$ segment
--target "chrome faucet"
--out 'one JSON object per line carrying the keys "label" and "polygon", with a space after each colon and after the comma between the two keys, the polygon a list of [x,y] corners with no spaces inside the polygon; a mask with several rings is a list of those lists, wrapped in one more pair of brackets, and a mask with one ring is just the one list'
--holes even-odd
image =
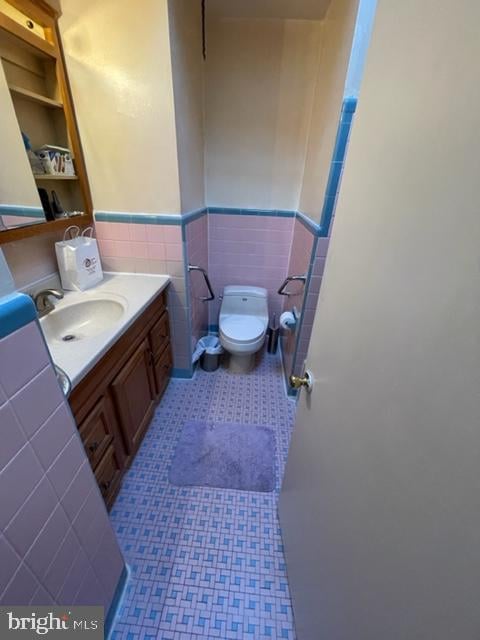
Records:
{"label": "chrome faucet", "polygon": [[61,291],[53,289],[46,289],[39,292],[33,296],[34,303],[38,313],[40,319],[42,317],[54,310],[55,306],[50,299],[50,296],[52,296],[59,300],[63,299],[64,295]]}

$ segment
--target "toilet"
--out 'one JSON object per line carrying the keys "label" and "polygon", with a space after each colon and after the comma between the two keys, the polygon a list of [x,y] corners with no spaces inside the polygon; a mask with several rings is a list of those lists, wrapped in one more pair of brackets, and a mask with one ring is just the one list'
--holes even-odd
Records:
{"label": "toilet", "polygon": [[223,297],[219,319],[219,335],[221,344],[230,355],[229,362],[229,370],[234,373],[247,373],[253,369],[255,361],[255,353],[260,350],[264,343],[268,324],[268,313],[267,290],[263,288],[250,286],[232,285],[224,288]]}

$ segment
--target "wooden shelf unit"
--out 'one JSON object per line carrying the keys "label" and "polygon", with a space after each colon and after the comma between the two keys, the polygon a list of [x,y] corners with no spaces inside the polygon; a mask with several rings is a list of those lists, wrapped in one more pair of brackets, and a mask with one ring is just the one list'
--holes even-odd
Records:
{"label": "wooden shelf unit", "polygon": [[78,226],[82,229],[91,225],[91,219],[86,215],[76,216],[68,218],[63,218],[53,221],[49,221],[21,226],[11,228],[0,232],[0,244],[4,244],[9,242],[13,242],[32,237],[42,234],[59,234],[70,226],[74,225]]}
{"label": "wooden shelf unit", "polygon": [[29,90],[12,84],[10,84],[9,89],[11,93],[25,99],[49,108],[63,109],[63,104],[60,102],[44,96],[35,92]]}
{"label": "wooden shelf unit", "polygon": [[[25,26],[0,11],[0,61],[3,67],[20,131],[24,132],[30,139],[34,150],[46,144],[69,148],[72,154],[76,175],[72,176],[45,174],[33,174],[34,181],[48,190],[55,189],[66,211],[84,211],[84,216],[72,218],[76,224],[91,224],[93,220],[93,207],[84,158],[68,79],[66,72],[58,26],[58,14],[42,0],[6,0],[9,4],[36,22],[43,30],[45,39],[28,30]],[[65,219],[56,221],[9,229],[0,232],[0,244],[24,237],[52,232],[55,228],[64,229]]]}
{"label": "wooden shelf unit", "polygon": [[[48,59],[55,59],[59,54],[55,41],[44,40],[20,25],[20,24],[0,11],[0,28],[6,32],[9,39],[18,39],[16,45],[21,48],[40,57]],[[45,3],[41,4],[48,9],[51,16],[55,15],[54,19],[44,18],[51,24],[45,30],[47,36],[54,40],[53,36],[55,29],[56,18],[56,14],[53,9]],[[30,8],[35,2],[26,0],[18,3],[26,7],[24,12],[28,14]],[[44,16],[48,16],[47,11]]]}
{"label": "wooden shelf unit", "polygon": [[36,181],[57,180],[65,181],[67,180],[71,181],[78,180],[78,176],[74,175],[75,176],[56,174],[33,174]]}

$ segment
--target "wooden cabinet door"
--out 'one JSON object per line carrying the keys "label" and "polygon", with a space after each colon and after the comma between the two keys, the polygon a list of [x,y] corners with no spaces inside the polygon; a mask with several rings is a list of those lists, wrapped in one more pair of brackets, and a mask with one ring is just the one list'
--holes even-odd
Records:
{"label": "wooden cabinet door", "polygon": [[152,367],[152,358],[148,339],[144,339],[112,383],[112,389],[118,416],[121,424],[127,451],[130,455],[136,451],[152,417],[155,404],[155,388]]}
{"label": "wooden cabinet door", "polygon": [[168,384],[172,364],[171,347],[167,346],[161,356],[155,361],[154,368],[157,400],[161,398]]}
{"label": "wooden cabinet door", "polygon": [[110,509],[120,488],[120,483],[122,475],[122,464],[119,460],[113,445],[108,448],[108,449],[94,473],[100,490],[108,509]]}
{"label": "wooden cabinet door", "polygon": [[89,462],[94,470],[114,438],[113,422],[117,419],[111,407],[111,402],[108,396],[102,396],[82,422],[79,427],[79,431]]}
{"label": "wooden cabinet door", "polygon": [[169,342],[169,320],[167,311],[164,311],[160,318],[159,318],[150,331],[150,338],[151,348],[155,359],[161,356]]}

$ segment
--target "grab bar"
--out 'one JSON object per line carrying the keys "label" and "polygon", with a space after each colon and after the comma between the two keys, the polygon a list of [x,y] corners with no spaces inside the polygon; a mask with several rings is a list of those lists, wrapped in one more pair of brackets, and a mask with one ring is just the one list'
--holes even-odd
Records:
{"label": "grab bar", "polygon": [[305,284],[307,279],[306,275],[295,275],[291,276],[288,276],[284,281],[278,290],[277,294],[287,296],[294,295],[284,290],[290,281],[301,281]]}
{"label": "grab bar", "polygon": [[200,300],[205,301],[210,301],[215,299],[215,295],[214,293],[206,270],[201,267],[188,264],[188,272],[194,271],[198,271],[202,273],[207,287],[209,292],[209,296],[204,296],[200,297]]}

